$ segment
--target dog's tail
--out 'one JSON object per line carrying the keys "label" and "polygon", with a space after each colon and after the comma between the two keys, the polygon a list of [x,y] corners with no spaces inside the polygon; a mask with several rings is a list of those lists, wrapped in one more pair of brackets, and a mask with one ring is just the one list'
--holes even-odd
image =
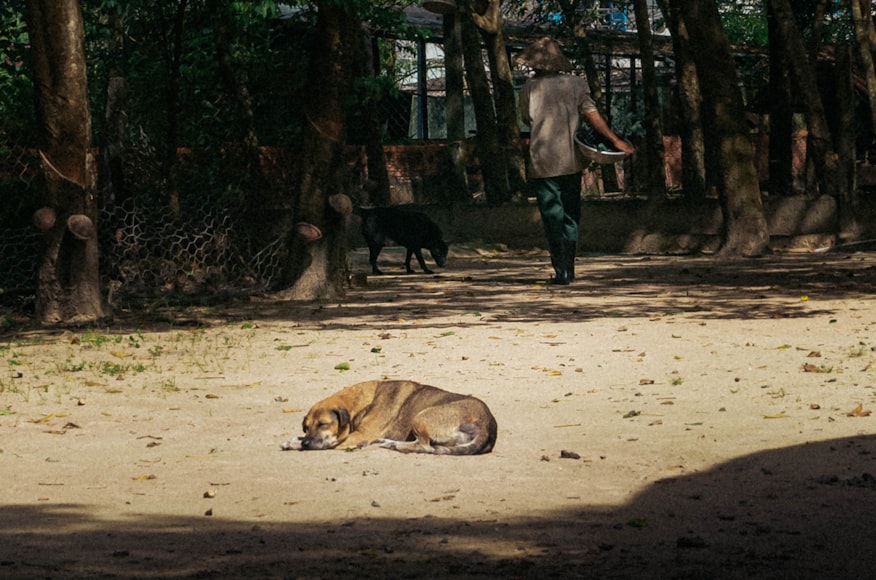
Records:
{"label": "dog's tail", "polygon": [[464,423],[459,426],[459,439],[455,442],[451,444],[444,444],[434,441],[432,446],[437,454],[460,455],[472,455],[483,454],[491,452],[496,442],[496,426],[494,421],[487,425],[480,425],[472,423]]}
{"label": "dog's tail", "polygon": [[472,423],[462,423],[454,436],[444,440],[415,438],[411,440],[402,441],[387,439],[378,440],[374,442],[382,447],[405,453],[418,453],[442,455],[477,455],[491,452],[496,442],[496,423],[492,420],[488,425],[484,426]]}

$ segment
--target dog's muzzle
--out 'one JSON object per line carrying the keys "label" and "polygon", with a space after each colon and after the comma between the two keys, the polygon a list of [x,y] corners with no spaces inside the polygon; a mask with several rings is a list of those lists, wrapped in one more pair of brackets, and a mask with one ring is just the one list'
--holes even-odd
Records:
{"label": "dog's muzzle", "polygon": [[289,440],[281,444],[281,449],[286,450],[323,450],[332,448],[336,444],[334,440],[329,441],[324,438],[316,438],[308,436],[303,437],[297,437]]}

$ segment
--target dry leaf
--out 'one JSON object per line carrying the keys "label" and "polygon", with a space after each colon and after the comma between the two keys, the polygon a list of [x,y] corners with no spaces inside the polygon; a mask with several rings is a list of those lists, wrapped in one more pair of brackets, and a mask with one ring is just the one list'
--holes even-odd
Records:
{"label": "dry leaf", "polygon": [[857,407],[847,414],[847,416],[854,417],[866,417],[871,415],[871,410],[864,410],[862,404],[859,404]]}

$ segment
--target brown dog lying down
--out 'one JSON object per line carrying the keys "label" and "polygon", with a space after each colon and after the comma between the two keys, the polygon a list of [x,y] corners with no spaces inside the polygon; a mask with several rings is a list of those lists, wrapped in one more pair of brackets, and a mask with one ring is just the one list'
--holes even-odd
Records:
{"label": "brown dog lying down", "polygon": [[402,452],[460,455],[472,455],[490,452],[495,444],[498,424],[486,404],[475,397],[453,393],[411,381],[368,381],[349,386],[317,403],[312,407],[303,420],[304,437],[294,438],[280,445],[285,450],[321,450],[337,448],[348,449],[375,444]]}

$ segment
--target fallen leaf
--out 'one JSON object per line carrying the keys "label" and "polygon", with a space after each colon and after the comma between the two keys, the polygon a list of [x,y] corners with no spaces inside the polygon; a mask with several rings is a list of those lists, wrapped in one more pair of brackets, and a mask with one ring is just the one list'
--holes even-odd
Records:
{"label": "fallen leaf", "polygon": [[788,418],[784,411],[781,412],[775,415],[766,415],[765,414],[764,419],[781,419]]}
{"label": "fallen leaf", "polygon": [[50,413],[38,419],[31,420],[28,422],[35,423],[46,423],[55,418],[61,418],[66,417],[70,414],[64,413]]}
{"label": "fallen leaf", "polygon": [[871,415],[871,410],[864,410],[862,404],[859,404],[857,407],[847,414],[847,416],[854,417],[866,417]]}
{"label": "fallen leaf", "polygon": [[153,474],[144,474],[146,475],[142,475],[131,478],[135,481],[140,481],[153,480],[158,478]]}
{"label": "fallen leaf", "polygon": [[334,366],[335,371],[336,370],[345,371],[350,370],[350,366],[349,362],[343,362]]}

